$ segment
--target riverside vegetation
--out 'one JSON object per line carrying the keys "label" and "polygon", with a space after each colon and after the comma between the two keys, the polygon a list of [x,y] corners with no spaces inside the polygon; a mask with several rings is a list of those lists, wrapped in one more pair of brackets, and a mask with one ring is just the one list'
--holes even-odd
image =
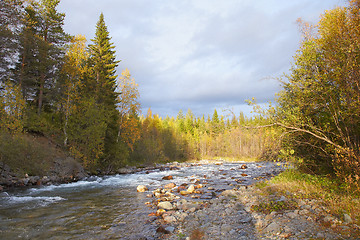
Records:
{"label": "riverside vegetation", "polygon": [[[261,186],[268,191],[291,193],[300,188],[299,198],[321,199],[329,211],[342,217],[346,214],[359,225],[360,167],[360,21],[360,2],[355,0],[349,0],[346,7],[339,7],[325,12],[315,26],[298,19],[303,38],[289,74],[281,78],[283,89],[277,96],[276,104],[262,110],[254,102],[249,100],[258,114],[249,119],[241,113],[222,116],[215,110],[212,116],[196,117],[189,109],[185,115],[181,110],[176,117],[161,118],[149,110],[145,116],[141,116],[137,85],[127,68],[118,76],[116,72],[118,61],[103,14],[99,17],[94,38],[88,46],[83,35],[71,36],[63,31],[65,14],[58,12],[56,8],[60,0],[27,1],[23,0],[5,0],[0,2],[0,55],[0,159],[2,170],[10,168],[16,178],[26,175],[49,175],[57,163],[80,164],[88,173],[103,174],[117,173],[121,167],[128,165],[150,165],[154,163],[208,158],[284,160],[291,163],[297,169],[280,175],[269,185]],[[255,210],[263,211],[282,207],[269,203],[258,206]]]}

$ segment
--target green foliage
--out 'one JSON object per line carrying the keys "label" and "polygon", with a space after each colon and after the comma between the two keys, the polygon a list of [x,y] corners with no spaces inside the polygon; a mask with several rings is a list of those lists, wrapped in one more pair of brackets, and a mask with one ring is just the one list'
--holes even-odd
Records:
{"label": "green foliage", "polygon": [[294,149],[296,154],[303,160],[302,166],[309,171],[320,173],[330,173],[335,174],[344,181],[360,189],[360,102],[359,74],[360,58],[360,50],[358,42],[360,35],[360,22],[359,7],[355,1],[351,1],[349,6],[328,11],[322,16],[318,26],[317,35],[307,36],[301,46],[295,58],[295,62],[290,74],[283,83],[284,90],[280,93],[278,99],[277,120],[290,130],[284,139],[287,148]]}
{"label": "green foliage", "polygon": [[103,156],[105,146],[106,124],[106,116],[105,109],[100,105],[96,104],[95,99],[86,99],[88,100],[79,104],[77,111],[72,114],[69,118],[68,126],[68,139],[70,147],[71,152],[76,158],[81,159],[85,167],[92,169],[97,166],[101,157]]}

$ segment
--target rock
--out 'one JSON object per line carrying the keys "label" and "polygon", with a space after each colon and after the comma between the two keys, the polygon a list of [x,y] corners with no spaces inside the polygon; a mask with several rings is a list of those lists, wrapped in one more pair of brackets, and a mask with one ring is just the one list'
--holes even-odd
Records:
{"label": "rock", "polygon": [[239,220],[239,223],[243,223],[242,224],[251,222],[252,221],[252,217],[249,217]]}
{"label": "rock", "polygon": [[138,185],[137,188],[137,192],[144,192],[148,190],[148,188],[146,186],[142,185]]}
{"label": "rock", "polygon": [[169,201],[166,201],[158,203],[157,207],[161,209],[170,210],[174,209],[174,207]]}
{"label": "rock", "polygon": [[192,213],[196,211],[196,209],[197,208],[193,207],[189,209],[189,212]]}
{"label": "rock", "polygon": [[172,180],[173,178],[173,176],[169,175],[170,176],[166,176],[162,177],[162,180]]}
{"label": "rock", "polygon": [[286,233],[283,233],[279,236],[286,239],[287,238],[291,237],[292,235],[292,233],[284,232]]}
{"label": "rock", "polygon": [[326,236],[322,233],[321,232],[317,233],[316,237],[320,239],[324,239],[325,237]]}
{"label": "rock", "polygon": [[241,165],[240,169],[247,169],[248,168],[247,165],[243,164],[244,165]]}
{"label": "rock", "polygon": [[175,228],[171,226],[167,226],[165,229],[166,232],[173,233],[175,230]]}
{"label": "rock", "polygon": [[284,196],[281,196],[279,200],[278,199],[279,203],[281,200],[283,202],[287,200],[288,199]]}
{"label": "rock", "polygon": [[163,209],[159,209],[157,210],[155,215],[158,216],[164,215],[163,214],[167,211]]}
{"label": "rock", "polygon": [[183,220],[184,222],[185,218],[189,215],[187,213],[183,212],[177,212],[177,217],[178,221],[182,222]]}
{"label": "rock", "polygon": [[193,212],[197,210],[199,208],[198,204],[194,203],[186,202],[188,203],[184,203],[180,205],[179,206],[178,208],[184,211],[184,212],[192,210],[193,207],[195,210]]}
{"label": "rock", "polygon": [[228,224],[225,224],[221,226],[221,231],[225,233],[231,232],[230,231],[234,228],[232,226]]}
{"label": "rock", "polygon": [[171,189],[176,187],[176,184],[174,183],[169,183],[165,185],[164,188],[167,189]]}
{"label": "rock", "polygon": [[130,174],[134,172],[134,170],[129,168],[123,167],[125,168],[119,168],[117,171],[118,174]]}
{"label": "rock", "polygon": [[226,190],[222,192],[221,195],[221,196],[232,197],[237,197],[237,192],[234,190]]}
{"label": "rock", "polygon": [[297,217],[299,215],[294,212],[290,212],[288,213],[287,214],[288,217],[293,219]]}
{"label": "rock", "polygon": [[266,225],[266,222],[264,220],[260,219],[259,218],[255,224],[256,227],[261,229],[262,228]]}
{"label": "rock", "polygon": [[344,214],[344,220],[346,224],[352,223],[353,222],[351,218],[348,214]]}
{"label": "rock", "polygon": [[174,216],[168,215],[166,216],[164,216],[163,219],[165,223],[171,223],[176,222],[176,218]]}
{"label": "rock", "polygon": [[199,198],[204,199],[211,199],[217,196],[216,195],[214,192],[210,192],[212,193],[206,193],[200,196],[202,197]]}
{"label": "rock", "polygon": [[264,230],[266,232],[276,232],[274,233],[280,232],[281,228],[279,224],[275,222],[273,222],[269,224]]}
{"label": "rock", "polygon": [[186,191],[180,191],[180,194],[183,195],[187,195],[192,194],[190,192]]}
{"label": "rock", "polygon": [[323,219],[324,222],[330,222],[335,219],[331,216],[329,215],[328,215],[324,217],[326,218]]}
{"label": "rock", "polygon": [[162,226],[159,226],[156,231],[156,232],[160,233],[169,234],[172,232],[169,232],[167,229],[166,231],[166,227]]}
{"label": "rock", "polygon": [[188,187],[187,191],[190,193],[193,193],[195,190],[195,188],[193,184],[192,184]]}
{"label": "rock", "polygon": [[308,215],[310,212],[306,209],[302,209],[304,210],[300,210],[299,213],[301,215]]}

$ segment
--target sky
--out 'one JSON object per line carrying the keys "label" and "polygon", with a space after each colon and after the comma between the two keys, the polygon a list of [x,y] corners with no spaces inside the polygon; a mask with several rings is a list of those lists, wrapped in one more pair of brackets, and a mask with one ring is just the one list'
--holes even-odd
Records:
{"label": "sky", "polygon": [[66,32],[73,35],[82,34],[89,40],[93,38],[100,13],[104,14],[106,25],[116,49],[117,60],[121,60],[117,70],[119,77],[124,69],[128,68],[132,76],[139,85],[140,99],[143,115],[151,106],[152,112],[163,116],[176,116],[181,109],[185,114],[190,108],[196,116],[212,115],[216,107],[219,114],[225,115],[231,111],[237,115],[242,111],[247,115],[251,115],[251,108],[245,101],[254,97],[260,105],[273,100],[281,88],[278,78],[289,72],[294,55],[299,47],[301,37],[296,20],[299,18],[315,24],[323,12],[338,6],[345,6],[347,0],[197,0],[61,0],[57,10],[66,14],[64,28]]}

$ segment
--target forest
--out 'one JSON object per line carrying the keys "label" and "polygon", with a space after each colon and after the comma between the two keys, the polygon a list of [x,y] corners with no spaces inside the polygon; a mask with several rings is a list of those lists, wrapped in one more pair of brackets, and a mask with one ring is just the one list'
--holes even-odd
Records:
{"label": "forest", "polygon": [[339,7],[326,11],[315,26],[298,19],[302,40],[289,73],[281,77],[282,89],[277,95],[275,103],[264,109],[259,108],[253,99],[249,103],[254,105],[255,116],[248,117],[241,113],[225,112],[221,114],[215,109],[212,116],[195,116],[189,108],[185,114],[181,109],[177,116],[160,117],[149,109],[144,116],[140,111],[140,96],[137,84],[127,68],[117,74],[119,61],[102,13],[99,17],[94,38],[88,42],[83,35],[71,36],[63,30],[65,14],[56,11],[60,0],[3,0],[0,4],[0,85],[0,161],[14,167],[18,161],[26,165],[42,155],[36,152],[45,151],[29,142],[33,138],[45,138],[73,157],[91,172],[111,173],[126,165],[149,165],[159,162],[181,161],[191,159],[218,158],[242,160],[247,159],[256,159],[276,161],[289,161],[307,173],[329,175],[355,189],[360,191],[360,25],[360,1],[351,0],[346,7]]}

